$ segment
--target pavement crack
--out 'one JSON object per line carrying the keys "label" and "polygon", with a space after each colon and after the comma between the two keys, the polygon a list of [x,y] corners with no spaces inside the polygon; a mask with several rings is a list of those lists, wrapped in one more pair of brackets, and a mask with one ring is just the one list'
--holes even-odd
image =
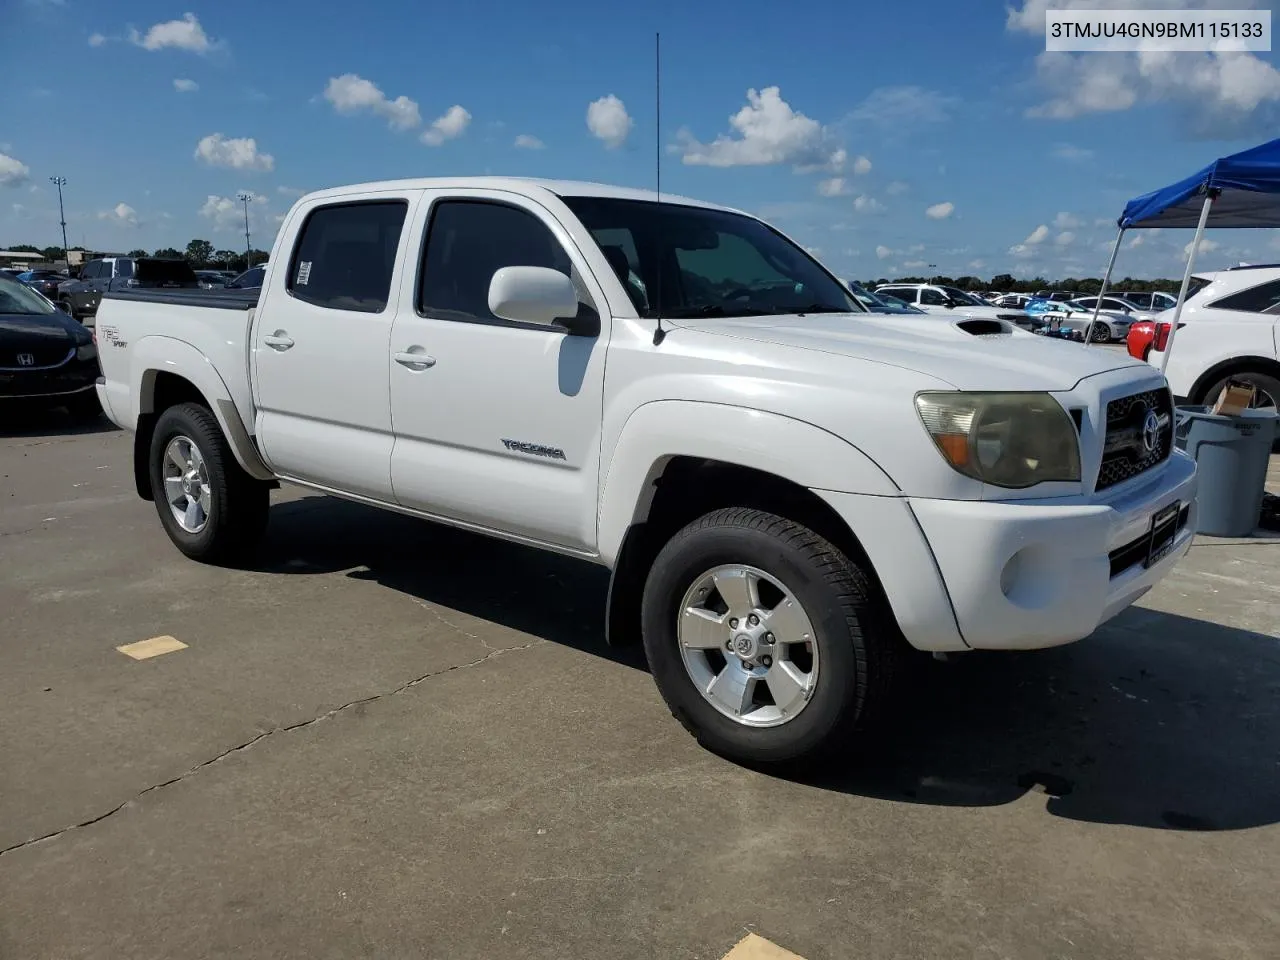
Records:
{"label": "pavement crack", "polygon": [[502,655],[522,651],[549,642],[539,638],[521,645],[503,648],[490,648],[488,653],[473,660],[434,670],[409,680],[390,690],[349,701],[313,717],[260,732],[243,742],[233,746],[173,777],[147,787],[103,813],[40,836],[21,841],[0,849],[0,857],[33,845],[58,838],[70,832],[102,822],[149,794],[187,779],[232,755],[247,750],[266,738],[316,725],[354,707],[379,701],[402,693],[432,678],[477,666]]}

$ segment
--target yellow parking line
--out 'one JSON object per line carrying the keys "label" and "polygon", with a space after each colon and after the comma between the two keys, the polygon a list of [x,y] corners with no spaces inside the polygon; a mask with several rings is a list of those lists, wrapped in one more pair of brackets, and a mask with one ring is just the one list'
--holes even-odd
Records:
{"label": "yellow parking line", "polygon": [[728,953],[720,960],[805,960],[802,957],[754,934],[748,934]]}
{"label": "yellow parking line", "polygon": [[115,648],[120,652],[136,660],[142,660],[185,649],[188,646],[170,635],[162,635]]}

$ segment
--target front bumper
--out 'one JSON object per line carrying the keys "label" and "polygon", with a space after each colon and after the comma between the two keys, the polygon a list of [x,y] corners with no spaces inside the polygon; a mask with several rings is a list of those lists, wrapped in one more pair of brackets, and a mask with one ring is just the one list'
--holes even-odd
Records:
{"label": "front bumper", "polygon": [[[1081,639],[1137,600],[1169,572],[1191,546],[1197,518],[1195,463],[1177,449],[1146,483],[1129,486],[1114,499],[1092,502],[1082,497],[995,502],[912,499],[910,505],[938,565],[965,644],[976,649],[1028,649],[1054,646]],[[1144,543],[1156,515],[1177,502],[1181,507],[1168,553],[1148,566]]]}
{"label": "front bumper", "polygon": [[27,370],[14,370],[7,368],[0,370],[0,400],[54,400],[93,390],[99,371],[98,363],[95,359],[84,361],[73,359],[58,366]]}

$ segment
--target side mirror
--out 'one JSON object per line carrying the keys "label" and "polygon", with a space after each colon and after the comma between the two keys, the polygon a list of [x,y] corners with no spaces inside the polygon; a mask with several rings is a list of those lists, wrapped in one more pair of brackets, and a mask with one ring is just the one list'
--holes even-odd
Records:
{"label": "side mirror", "polygon": [[491,279],[488,295],[488,307],[495,316],[507,320],[551,326],[562,320],[571,320],[578,312],[577,293],[569,277],[553,269],[530,266],[509,266],[498,269]]}

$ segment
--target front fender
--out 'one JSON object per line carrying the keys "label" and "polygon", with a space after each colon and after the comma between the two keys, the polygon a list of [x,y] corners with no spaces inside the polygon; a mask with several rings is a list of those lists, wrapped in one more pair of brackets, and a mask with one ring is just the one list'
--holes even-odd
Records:
{"label": "front fender", "polygon": [[171,373],[188,381],[200,392],[219,424],[240,466],[255,479],[270,480],[275,475],[262,461],[226,384],[211,361],[193,345],[175,338],[163,336],[146,336],[130,347],[129,397],[134,398],[134,407],[129,413],[127,429],[136,429],[139,416],[160,412],[155,409],[155,385],[158,373]]}
{"label": "front fender", "polygon": [[597,518],[598,544],[601,561],[613,567],[629,526],[647,513],[653,490],[653,481],[671,458],[685,456],[714,460],[767,472],[807,488],[898,497],[901,489],[874,461],[845,440],[808,422],[745,407],[701,401],[668,400],[648,402],[635,410],[626,421],[609,458]]}

